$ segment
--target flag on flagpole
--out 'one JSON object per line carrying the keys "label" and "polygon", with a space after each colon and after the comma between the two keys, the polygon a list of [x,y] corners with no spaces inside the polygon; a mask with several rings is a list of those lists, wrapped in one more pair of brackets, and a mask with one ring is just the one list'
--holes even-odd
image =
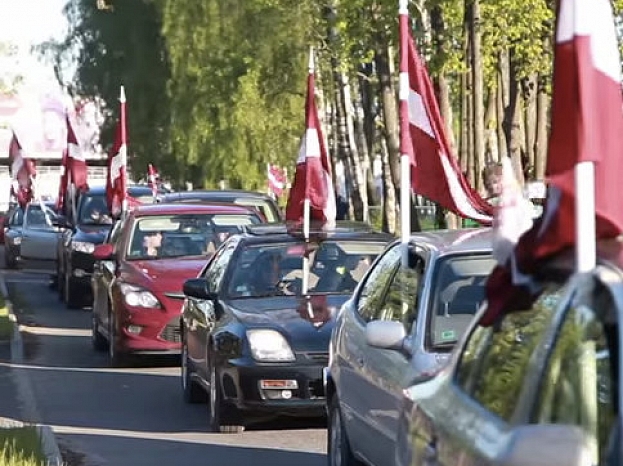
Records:
{"label": "flag on flagpole", "polygon": [[267,174],[269,191],[276,196],[281,196],[285,190],[285,186],[287,179],[285,175],[285,171],[276,165],[268,164],[267,170]]}
{"label": "flag on flagpole", "polygon": [[61,177],[59,185],[59,194],[57,200],[57,209],[69,216],[72,212],[72,206],[75,201],[74,196],[79,192],[83,192],[88,190],[87,175],[88,174],[86,161],[77,137],[70,117],[68,113],[66,116],[66,125],[67,135],[66,148],[63,152],[61,163]]}
{"label": "flag on flagpole", "polygon": [[[550,135],[546,173],[548,188],[543,215],[519,239],[509,259],[495,268],[487,281],[487,311],[482,320],[483,325],[493,324],[502,312],[526,308],[540,291],[535,276],[544,261],[567,248],[577,246],[575,232],[582,223],[595,224],[597,238],[614,238],[623,232],[623,212],[619,185],[623,166],[621,151],[623,144],[623,101],[620,84],[620,66],[613,13],[609,0],[558,0]],[[594,162],[595,182],[595,208],[591,218],[577,218],[576,213],[577,189],[575,177],[575,166],[585,162]]]}
{"label": "flag on flagpole", "polygon": [[152,191],[152,195],[154,199],[156,198],[158,193],[159,173],[153,164],[149,163],[148,166],[148,183]]}
{"label": "flag on flagpole", "polygon": [[331,168],[320,124],[315,98],[315,74],[313,64],[313,54],[310,54],[310,68],[307,83],[307,91],[305,111],[305,132],[301,143],[293,182],[286,205],[286,220],[294,231],[304,225],[305,204],[309,204],[309,214],[310,224],[315,230],[335,228],[336,206],[335,194],[331,174]]}
{"label": "flag on flagpole", "polygon": [[416,49],[408,24],[408,11],[405,3],[400,12],[401,70],[401,87],[405,88],[401,93],[401,119],[408,122],[408,131],[401,131],[401,153],[410,155],[411,163],[411,183],[414,192],[423,196],[462,217],[472,219],[484,225],[492,224],[494,208],[475,191],[468,183],[451,151],[450,147],[432,83],[425,66]]}
{"label": "flag on flagpole", "polygon": [[126,172],[127,168],[127,140],[126,117],[126,101],[124,87],[121,85],[120,98],[120,118],[117,125],[114,143],[108,157],[108,172],[106,190],[107,201],[109,210],[112,216],[118,218],[127,211],[127,176]]}
{"label": "flag on flagpole", "polygon": [[9,159],[12,179],[11,186],[11,194],[16,198],[19,205],[23,208],[34,199],[34,179],[36,175],[36,166],[35,161],[29,158],[25,157],[17,136],[13,133],[9,149]]}

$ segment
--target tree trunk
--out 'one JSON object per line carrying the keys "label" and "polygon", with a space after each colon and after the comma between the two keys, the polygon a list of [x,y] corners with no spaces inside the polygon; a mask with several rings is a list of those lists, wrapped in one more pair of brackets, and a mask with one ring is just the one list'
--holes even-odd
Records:
{"label": "tree trunk", "polygon": [[482,55],[480,26],[481,20],[479,4],[479,0],[472,0],[469,6],[470,10],[470,31],[473,90],[473,123],[474,145],[473,156],[475,176],[475,181],[474,185],[479,191],[482,185],[482,179],[479,175],[484,167],[485,154],[484,133],[484,85]]}
{"label": "tree trunk", "polygon": [[525,167],[524,172],[529,173],[528,179],[534,179],[535,169],[535,151],[537,127],[537,75],[533,74],[523,82],[523,93],[525,105],[525,113],[524,117],[525,127],[525,148],[527,167]]}
{"label": "tree trunk", "polygon": [[522,186],[524,182],[523,175],[523,169],[521,149],[521,109],[520,102],[521,98],[519,86],[513,54],[511,52],[509,71],[510,69],[509,105],[506,109],[505,116],[505,122],[506,136],[508,141],[509,153],[516,177]]}
{"label": "tree trunk", "polygon": [[394,186],[389,157],[389,152],[387,144],[387,138],[381,138],[380,145],[382,166],[383,188],[383,200],[382,205],[383,209],[382,220],[382,230],[395,235],[398,231],[397,226],[398,222],[396,216],[397,211],[398,213],[396,191]]}
{"label": "tree trunk", "polygon": [[497,100],[497,91],[496,87],[490,87],[487,92],[487,106],[485,116],[485,139],[486,143],[485,156],[485,166],[499,160],[497,134],[496,108]]}
{"label": "tree trunk", "polygon": [[550,99],[546,89],[546,77],[539,76],[537,82],[538,82],[537,97],[537,119],[536,130],[535,153],[535,180],[545,180],[545,173],[547,153],[549,119]]}
{"label": "tree trunk", "polygon": [[504,125],[505,119],[505,111],[509,104],[509,94],[508,90],[509,84],[508,55],[507,51],[503,51],[498,55],[497,84],[496,124],[498,147],[498,161],[501,161],[503,157],[508,157],[508,150],[507,139]]}

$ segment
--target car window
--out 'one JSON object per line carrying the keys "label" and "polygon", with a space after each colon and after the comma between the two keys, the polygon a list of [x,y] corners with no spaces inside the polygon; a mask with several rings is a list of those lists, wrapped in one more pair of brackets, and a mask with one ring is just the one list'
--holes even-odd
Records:
{"label": "car window", "polygon": [[27,208],[26,213],[25,224],[29,229],[46,230],[53,229],[52,220],[57,216],[49,207],[32,204]]}
{"label": "car window", "polygon": [[23,210],[21,207],[17,207],[19,208],[16,208],[11,217],[11,219],[9,223],[11,226],[22,226],[23,222]]}
{"label": "car window", "polygon": [[[252,244],[244,247],[236,259],[236,266],[229,282],[228,296],[232,298],[242,298],[300,294],[302,291],[304,242],[300,241],[272,242]],[[384,249],[384,243],[378,242],[351,240],[345,241],[337,239],[323,241],[317,249],[310,254],[308,293],[312,295],[343,294],[352,293],[372,262]]]}
{"label": "car window", "polygon": [[235,204],[242,206],[251,207],[257,209],[269,223],[277,222],[280,220],[279,213],[275,208],[269,201],[261,199],[243,198],[239,198],[234,201]]}
{"label": "car window", "polygon": [[205,274],[209,289],[215,291],[220,291],[223,278],[227,270],[231,258],[236,249],[237,244],[237,240],[231,240],[218,250],[217,254],[211,262]]}
{"label": "car window", "polygon": [[[610,435],[617,410],[614,401],[617,397],[615,380],[613,376],[614,362],[611,358],[613,343],[616,347],[616,324],[610,324],[615,328],[613,333],[608,331],[593,309],[584,305],[569,308],[558,332],[545,371],[542,376],[533,422],[547,424],[568,424],[580,426],[587,435],[590,443],[594,446],[592,464],[604,465]],[[607,333],[612,334],[615,338],[608,338]]]}
{"label": "car window", "polygon": [[373,268],[367,276],[365,281],[358,296],[357,307],[357,311],[362,318],[367,322],[374,320],[382,304],[382,300],[390,280],[400,266],[402,249],[400,245],[396,245],[384,253],[384,255],[373,266]]}
{"label": "car window", "polygon": [[78,224],[85,225],[92,225],[103,224],[108,225],[112,224],[112,219],[109,214],[105,196],[103,195],[88,195],[88,194],[81,197],[78,215]]}
{"label": "car window", "polygon": [[374,316],[374,320],[389,320],[402,322],[408,332],[416,319],[420,287],[425,268],[425,258],[410,251],[409,265],[406,269],[401,266],[392,277],[386,294],[382,304],[378,307]]}
{"label": "car window", "polygon": [[553,283],[548,285],[529,310],[509,313],[497,324],[491,327],[476,326],[465,346],[455,373],[455,379],[458,386],[485,408],[506,421],[510,421],[517,406],[532,354],[540,343],[550,323],[562,296],[562,285]]}
{"label": "car window", "polygon": [[432,295],[429,315],[428,330],[429,340],[427,344],[431,347],[448,346],[453,345],[462,337],[485,298],[485,281],[496,263],[492,256],[479,254],[461,254],[441,258],[436,262],[433,276]]}

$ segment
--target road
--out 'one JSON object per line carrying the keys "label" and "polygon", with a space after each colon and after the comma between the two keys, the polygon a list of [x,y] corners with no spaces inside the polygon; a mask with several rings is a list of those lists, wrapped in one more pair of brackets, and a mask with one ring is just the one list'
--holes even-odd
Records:
{"label": "road", "polygon": [[106,354],[96,353],[90,344],[90,310],[69,310],[58,300],[57,295],[50,287],[48,275],[26,271],[0,270],[14,298],[14,306],[23,313],[25,350],[25,364],[19,369],[26,372],[31,382],[37,407],[36,415],[44,423],[52,426],[63,452],[73,458],[69,466],[209,465],[214,466],[231,466],[252,464],[278,466],[282,465],[315,466],[326,464],[326,430],[322,422],[281,420],[252,426],[243,433],[234,435],[207,433],[207,405],[186,405],[182,400],[179,377],[179,359],[152,358],[137,367],[118,369],[110,367]]}

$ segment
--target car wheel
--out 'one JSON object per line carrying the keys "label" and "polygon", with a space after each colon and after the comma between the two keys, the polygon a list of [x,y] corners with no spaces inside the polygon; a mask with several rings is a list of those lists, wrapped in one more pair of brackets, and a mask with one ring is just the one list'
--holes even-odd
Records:
{"label": "car wheel", "polygon": [[329,429],[327,438],[328,442],[328,466],[362,466],[362,463],[356,459],[351,449],[344,427],[337,397],[335,394],[331,399],[329,406]]}
{"label": "car wheel", "polygon": [[109,360],[112,367],[123,367],[127,362],[125,355],[124,355],[117,350],[116,343],[116,326],[112,312],[109,318],[109,329],[108,344]]}
{"label": "car wheel", "polygon": [[184,402],[191,404],[206,402],[206,393],[191,379],[188,363],[188,349],[187,345],[184,341],[182,344],[181,365],[181,378],[183,393]]}
{"label": "car wheel", "polygon": [[64,300],[66,304],[69,309],[77,309],[81,306],[76,296],[75,286],[72,281],[70,276],[67,273],[64,278]]}
{"label": "car wheel", "polygon": [[213,432],[232,434],[239,433],[244,430],[244,426],[228,422],[231,415],[228,408],[222,404],[222,394],[218,378],[217,370],[214,358],[209,358],[210,370],[210,378],[209,410],[209,429]]}
{"label": "car wheel", "polygon": [[92,334],[91,339],[93,348],[97,351],[102,352],[108,350],[108,343],[106,339],[102,336],[98,328],[97,319],[95,313],[92,316]]}

